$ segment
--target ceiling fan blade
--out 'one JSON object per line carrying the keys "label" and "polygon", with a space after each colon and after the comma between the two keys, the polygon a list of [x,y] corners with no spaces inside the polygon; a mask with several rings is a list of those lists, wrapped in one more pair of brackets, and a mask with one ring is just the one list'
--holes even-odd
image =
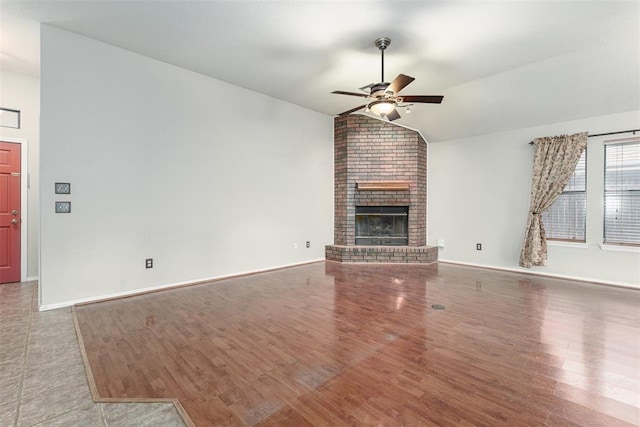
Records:
{"label": "ceiling fan blade", "polygon": [[357,93],[344,91],[334,91],[330,93],[335,94],[348,95],[352,96],[365,97],[365,98],[369,96],[368,94]]}
{"label": "ceiling fan blade", "polygon": [[372,83],[370,84],[369,84],[359,88],[359,90],[369,93],[370,93],[370,89],[376,84]]}
{"label": "ceiling fan blade", "polygon": [[396,94],[409,84],[415,79],[412,77],[403,74],[399,74],[391,83],[386,89],[386,92],[391,91]]}
{"label": "ceiling fan blade", "polygon": [[396,109],[393,110],[393,111],[386,115],[386,118],[390,121],[392,121],[400,118],[401,117]]}
{"label": "ceiling fan blade", "polygon": [[438,104],[442,102],[443,98],[443,96],[420,96],[408,95],[406,96],[402,96],[403,103],[404,102],[427,103],[436,103]]}
{"label": "ceiling fan blade", "polygon": [[347,115],[351,113],[359,110],[365,107],[366,107],[367,104],[362,104],[364,105],[361,105],[352,109],[346,111],[338,114],[340,116],[342,116]]}

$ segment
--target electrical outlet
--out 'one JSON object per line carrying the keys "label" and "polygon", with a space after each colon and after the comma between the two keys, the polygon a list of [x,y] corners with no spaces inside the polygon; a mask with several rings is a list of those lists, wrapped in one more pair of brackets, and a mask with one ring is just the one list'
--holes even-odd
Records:
{"label": "electrical outlet", "polygon": [[310,241],[306,241],[306,248],[310,248]]}
{"label": "electrical outlet", "polygon": [[71,202],[63,201],[56,201],[55,204],[55,213],[70,213],[71,211]]}
{"label": "electrical outlet", "polygon": [[62,183],[56,182],[55,185],[55,194],[71,194],[70,183]]}
{"label": "electrical outlet", "polygon": [[476,250],[481,251],[482,249],[482,245],[481,243],[477,243],[476,246]]}
{"label": "electrical outlet", "polygon": [[153,268],[153,259],[151,258],[145,260],[145,268],[149,269],[152,268]]}

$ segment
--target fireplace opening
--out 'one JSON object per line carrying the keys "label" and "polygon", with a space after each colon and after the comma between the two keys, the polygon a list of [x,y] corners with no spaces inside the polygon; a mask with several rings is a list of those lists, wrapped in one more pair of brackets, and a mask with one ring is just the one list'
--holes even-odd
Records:
{"label": "fireplace opening", "polygon": [[355,221],[355,245],[386,246],[408,246],[408,206],[356,206]]}

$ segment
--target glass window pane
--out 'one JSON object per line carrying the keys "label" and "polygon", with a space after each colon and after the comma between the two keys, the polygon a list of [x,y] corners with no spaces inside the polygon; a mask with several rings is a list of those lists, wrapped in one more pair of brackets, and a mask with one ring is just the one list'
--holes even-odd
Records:
{"label": "glass window pane", "polygon": [[605,145],[605,186],[604,239],[605,243],[626,244],[640,245],[640,140],[622,143]]}
{"label": "glass window pane", "polygon": [[572,240],[577,241],[585,241],[586,236],[586,149],[578,162],[575,170],[568,183],[565,187],[562,194],[558,197],[554,203],[543,215],[543,222],[548,240],[549,239]]}

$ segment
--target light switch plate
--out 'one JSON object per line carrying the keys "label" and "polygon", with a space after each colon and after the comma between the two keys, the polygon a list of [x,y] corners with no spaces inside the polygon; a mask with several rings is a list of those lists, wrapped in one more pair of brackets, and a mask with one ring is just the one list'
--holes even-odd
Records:
{"label": "light switch plate", "polygon": [[55,212],[58,213],[70,213],[71,211],[71,202],[65,201],[59,201],[55,202]]}
{"label": "light switch plate", "polygon": [[55,194],[71,194],[70,185],[70,183],[62,183],[56,182],[55,185]]}

